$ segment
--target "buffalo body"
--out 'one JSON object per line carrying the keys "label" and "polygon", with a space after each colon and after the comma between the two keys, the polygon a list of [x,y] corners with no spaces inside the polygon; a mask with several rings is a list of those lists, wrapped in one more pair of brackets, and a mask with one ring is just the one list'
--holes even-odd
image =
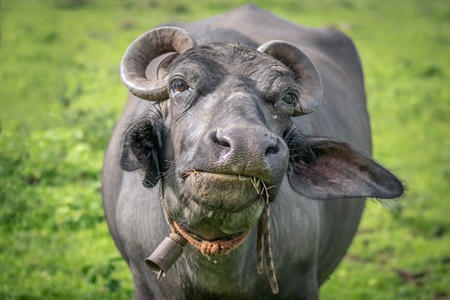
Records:
{"label": "buffalo body", "polygon": [[[394,198],[403,192],[402,185],[393,175],[370,158],[372,145],[361,64],[353,43],[346,35],[333,29],[313,29],[293,24],[253,5],[247,5],[218,16],[197,22],[169,24],[168,31],[173,27],[184,29],[189,35],[180,44],[158,52],[146,70],[147,77],[161,87],[147,94],[139,92],[141,79],[128,83],[124,80],[131,92],[152,101],[145,101],[131,94],[112,136],[105,158],[102,190],[107,221],[116,245],[131,268],[137,299],[316,299],[320,285],[325,282],[346,252],[356,231],[365,203],[365,197]],[[186,245],[182,256],[159,281],[143,261],[170,232],[162,207],[170,217],[194,236],[209,241],[229,238],[249,230],[250,234],[240,246],[226,255],[206,256],[193,246]],[[279,294],[273,294],[265,276],[256,272],[255,252],[257,233],[255,228],[262,211],[268,207],[270,211],[270,231],[275,269],[279,287]],[[123,59],[124,76],[137,73],[125,69],[145,55]],[[141,45],[156,43],[163,38],[156,35]],[[163,58],[162,52],[180,52]]]}

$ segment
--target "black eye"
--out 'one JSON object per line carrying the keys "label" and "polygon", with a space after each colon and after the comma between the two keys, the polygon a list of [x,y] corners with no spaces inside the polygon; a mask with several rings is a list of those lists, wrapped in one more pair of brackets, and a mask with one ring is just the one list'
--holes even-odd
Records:
{"label": "black eye", "polygon": [[297,98],[298,97],[294,94],[292,93],[288,93],[286,94],[282,97],[282,101],[283,101],[288,104],[291,104],[295,102]]}
{"label": "black eye", "polygon": [[189,90],[189,86],[187,82],[181,79],[177,79],[173,81],[171,85],[171,91],[175,94],[177,94],[187,90],[188,88]]}

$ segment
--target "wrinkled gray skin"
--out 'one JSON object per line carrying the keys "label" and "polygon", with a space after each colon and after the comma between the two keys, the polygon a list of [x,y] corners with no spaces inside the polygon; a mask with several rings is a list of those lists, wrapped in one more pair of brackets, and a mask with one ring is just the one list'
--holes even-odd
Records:
{"label": "wrinkled gray skin", "polygon": [[[355,233],[364,207],[365,197],[394,198],[404,192],[401,183],[389,172],[371,160],[371,138],[361,65],[353,43],[347,36],[333,29],[311,29],[290,23],[252,5],[247,5],[222,15],[194,23],[179,23],[169,25],[185,29],[200,45],[221,42],[229,43],[194,47],[178,57],[168,66],[160,68],[162,76],[168,73],[170,99],[155,102],[145,101],[130,95],[122,116],[115,129],[106,154],[102,189],[106,216],[111,233],[120,252],[131,268],[137,299],[317,299],[319,286],[326,281],[345,253]],[[251,182],[252,177],[258,178],[270,186],[271,237],[279,294],[272,294],[267,277],[256,273],[255,258],[256,229],[242,245],[228,255],[207,258],[191,245],[186,245],[184,253],[164,277],[159,282],[143,261],[170,232],[160,204],[160,187],[168,213],[188,231],[208,240],[228,237],[254,227],[264,205]],[[323,87],[323,101],[313,113],[302,115],[298,108],[299,100],[289,103],[292,97],[300,99],[306,88],[290,69],[275,58],[252,49],[270,40],[284,40],[299,47],[313,62],[319,71]],[[148,79],[155,79],[160,57],[147,68]]]}

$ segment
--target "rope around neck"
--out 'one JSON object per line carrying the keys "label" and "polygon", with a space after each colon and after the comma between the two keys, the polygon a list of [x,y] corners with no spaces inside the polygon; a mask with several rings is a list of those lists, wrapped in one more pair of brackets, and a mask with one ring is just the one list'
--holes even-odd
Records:
{"label": "rope around neck", "polygon": [[193,246],[201,251],[201,253],[208,257],[216,255],[226,255],[233,250],[243,243],[250,233],[251,229],[243,233],[232,239],[228,240],[221,240],[213,241],[201,240],[196,238],[191,235],[178,225],[177,221],[173,221],[173,224],[177,232]]}
{"label": "rope around neck", "polygon": [[266,266],[266,270],[268,278],[271,288],[273,294],[277,294],[279,290],[276,277],[271,246],[270,232],[270,228],[269,207],[267,203],[263,211],[258,223],[257,247],[256,248],[256,260],[257,274],[262,274],[263,270],[263,247],[264,249]]}

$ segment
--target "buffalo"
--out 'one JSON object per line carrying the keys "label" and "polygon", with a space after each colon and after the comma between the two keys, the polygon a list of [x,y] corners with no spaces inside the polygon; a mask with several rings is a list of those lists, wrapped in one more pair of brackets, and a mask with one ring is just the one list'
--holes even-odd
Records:
{"label": "buffalo", "polygon": [[317,299],[320,284],[324,283],[345,254],[356,231],[367,197],[386,199],[400,197],[404,191],[401,181],[371,158],[371,136],[361,64],[353,42],[344,34],[331,28],[313,29],[291,23],[253,5],[246,5],[220,15],[197,22],[165,24],[142,35],[129,46],[122,59],[120,73],[122,81],[131,93],[122,116],[115,128],[106,153],[102,179],[103,202],[108,226],[117,247],[132,271],[136,299]]}

